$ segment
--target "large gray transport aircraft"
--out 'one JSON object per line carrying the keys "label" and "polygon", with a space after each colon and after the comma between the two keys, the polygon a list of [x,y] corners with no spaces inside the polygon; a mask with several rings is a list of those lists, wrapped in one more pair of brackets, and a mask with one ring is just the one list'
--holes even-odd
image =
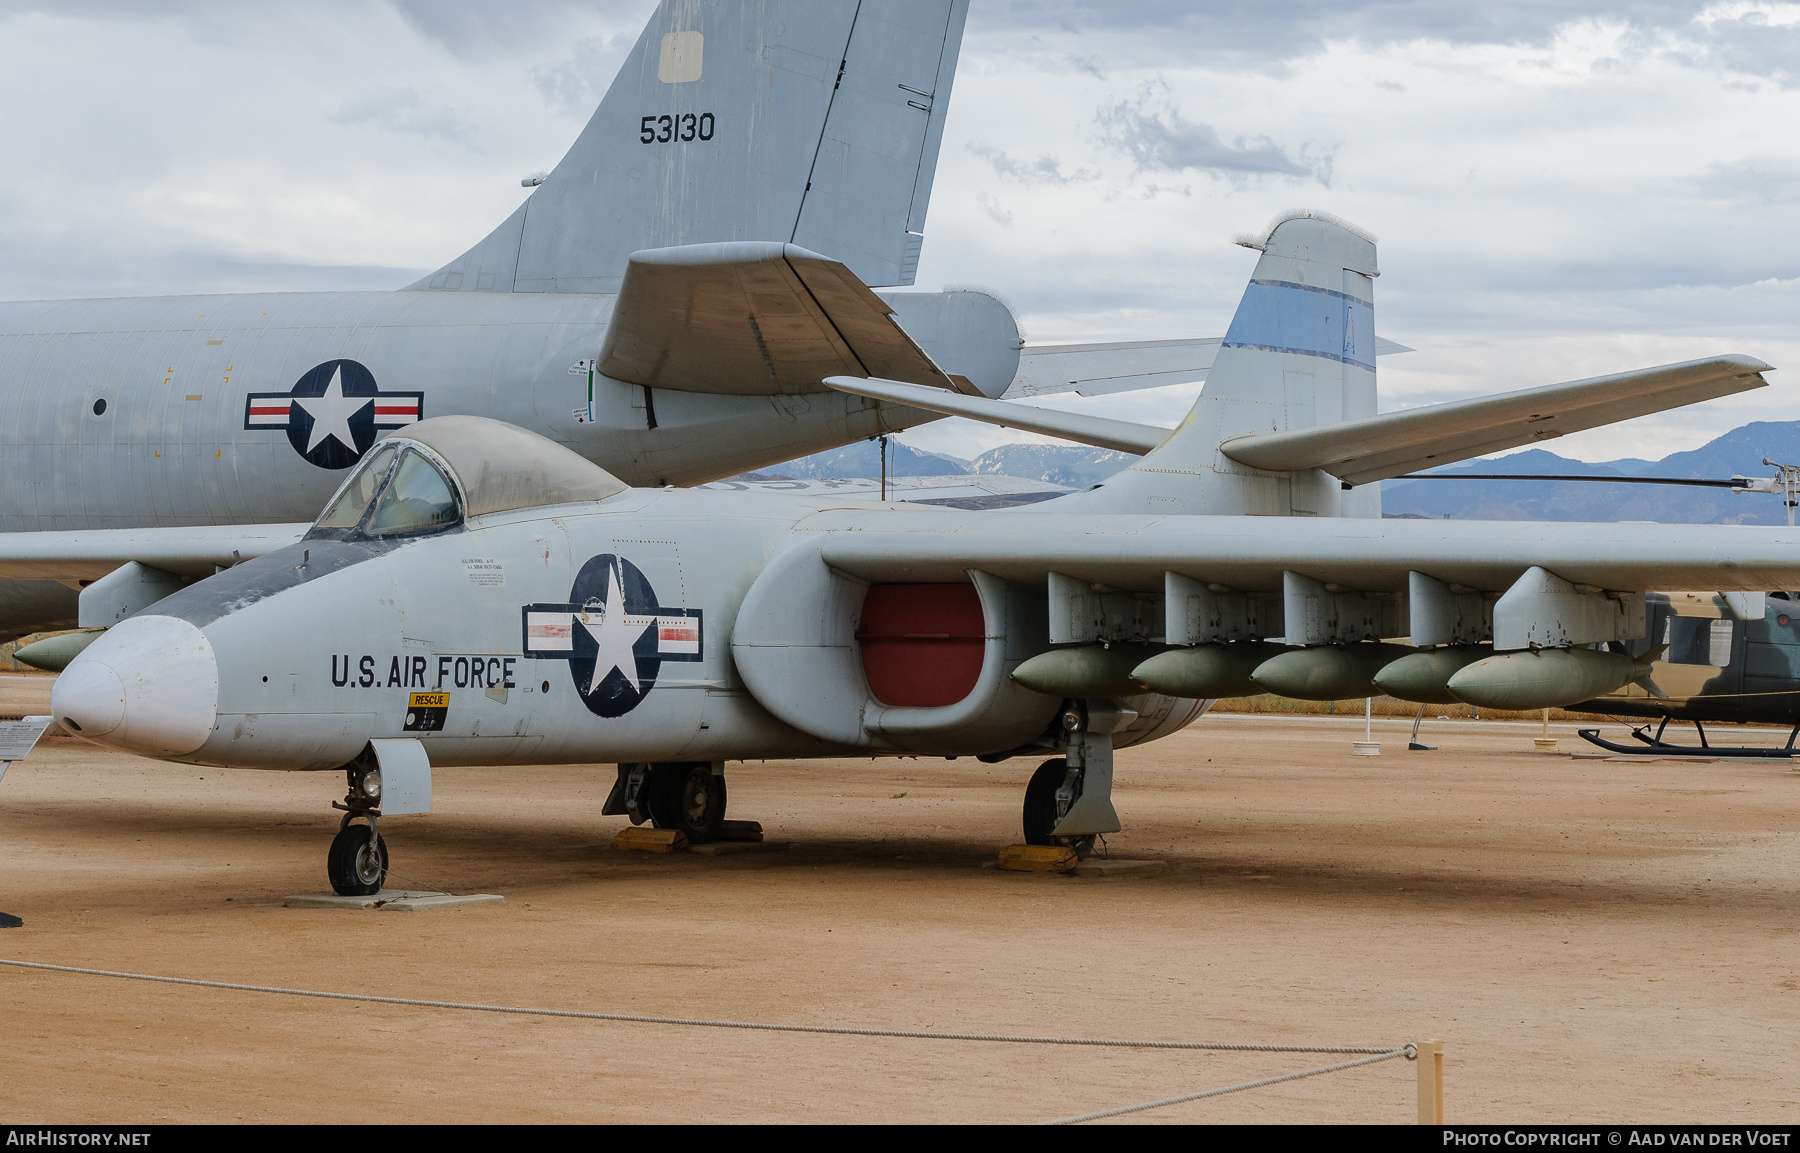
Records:
{"label": "large gray transport aircraft", "polygon": [[[1146,457],[1102,485],[1024,509],[970,511],[814,495],[635,487],[544,436],[485,417],[432,417],[397,431],[363,460],[311,525],[215,529],[202,548],[186,529],[41,532],[0,536],[0,575],[32,575],[35,566],[104,575],[131,553],[191,567],[256,555],[148,604],[131,581],[100,580],[83,595],[121,619],[69,663],[51,693],[55,724],[102,745],[169,761],[256,769],[344,771],[350,783],[327,871],[340,893],[372,893],[388,864],[380,821],[429,809],[433,769],[472,764],[614,763],[618,776],[605,810],[709,839],[721,830],[726,762],[790,757],[965,756],[1042,759],[1023,785],[1026,840],[1080,848],[1121,826],[1111,800],[1114,749],[1177,732],[1245,668],[1281,661],[1302,678],[1367,677],[1415,653],[1482,645],[1517,656],[1515,678],[1646,634],[1646,591],[1800,587],[1800,542],[1788,528],[1598,524],[1381,520],[1377,480],[1764,384],[1761,361],[1731,355],[1382,415],[1376,405],[1372,240],[1342,224],[1301,215],[1273,225],[1199,401],[1176,430],[1050,413],[1065,434],[1144,448]],[[1000,402],[902,381],[831,375],[832,387],[985,413]]]}

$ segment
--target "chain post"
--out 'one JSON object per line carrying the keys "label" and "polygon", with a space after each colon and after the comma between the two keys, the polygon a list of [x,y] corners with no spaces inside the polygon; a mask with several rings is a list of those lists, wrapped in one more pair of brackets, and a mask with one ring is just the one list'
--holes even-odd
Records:
{"label": "chain post", "polygon": [[1418,1124],[1440,1126],[1444,1124],[1443,1061],[1443,1043],[1439,1041],[1418,1042],[1416,1061],[1418,1096]]}

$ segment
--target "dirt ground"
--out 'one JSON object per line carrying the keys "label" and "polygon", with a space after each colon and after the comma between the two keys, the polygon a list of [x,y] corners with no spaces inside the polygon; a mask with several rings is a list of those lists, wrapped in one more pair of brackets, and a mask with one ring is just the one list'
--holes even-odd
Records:
{"label": "dirt ground", "polygon": [[[1405,752],[1405,723],[1376,721],[1380,758],[1350,757],[1360,718],[1207,717],[1181,735],[1120,756],[1112,856],[1168,861],[1159,875],[1105,880],[1002,873],[983,866],[1016,837],[1019,796],[1034,762],[854,761],[731,765],[732,815],[760,821],[790,852],[713,858],[619,853],[609,843],[625,819],[599,817],[611,767],[440,770],[433,814],[386,821],[396,875],[405,884],[506,895],[506,904],[419,913],[285,909],[284,895],[321,891],[340,776],[190,769],[103,752],[72,740],[43,745],[0,782],[0,907],[26,923],[0,933],[0,957],[247,983],[592,1011],[893,1028],[1243,1042],[1371,1045],[1442,1038],[1450,1121],[1793,1122],[1800,1118],[1800,776],[1786,763],[1627,763],[1534,752],[1534,725],[1436,722],[1437,752]],[[1036,1121],[1269,1076],[1331,1059],[752,1033],[365,1005],[0,968],[6,1043],[0,1113],[8,1122],[458,1121]],[[1413,1120],[1414,1067],[1393,1063],[1136,1115],[1128,1122]],[[41,710],[48,678],[0,677],[0,712]]]}

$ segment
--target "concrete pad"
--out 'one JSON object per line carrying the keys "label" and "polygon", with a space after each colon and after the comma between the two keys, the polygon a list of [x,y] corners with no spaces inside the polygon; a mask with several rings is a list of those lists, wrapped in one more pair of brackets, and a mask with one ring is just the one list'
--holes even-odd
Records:
{"label": "concrete pad", "polygon": [[1077,877],[1111,877],[1145,875],[1166,870],[1168,866],[1166,861],[1159,860],[1089,859],[1076,865],[1071,872]]}
{"label": "concrete pad", "polygon": [[365,909],[378,908],[400,911],[418,911],[464,905],[503,902],[503,896],[490,894],[457,895],[432,891],[382,890],[376,894],[364,896],[347,896],[331,893],[288,896],[283,903],[287,908]]}
{"label": "concrete pad", "polygon": [[786,842],[752,841],[720,841],[689,846],[689,851],[698,855],[711,856],[722,856],[746,853],[771,852],[785,852],[790,848],[790,844]]}
{"label": "concrete pad", "polygon": [[460,895],[436,893],[407,896],[387,902],[380,906],[383,910],[402,911],[422,911],[468,905],[494,903],[504,903],[504,897],[496,894],[476,894]]}

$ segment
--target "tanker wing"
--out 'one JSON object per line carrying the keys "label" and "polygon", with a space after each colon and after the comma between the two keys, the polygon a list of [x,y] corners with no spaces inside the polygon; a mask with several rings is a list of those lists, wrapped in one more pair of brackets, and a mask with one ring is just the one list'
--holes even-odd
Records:
{"label": "tanker wing", "polygon": [[895,321],[888,303],[867,288],[845,265],[799,247],[770,242],[735,242],[684,246],[633,253],[597,366],[608,377],[644,387],[742,395],[813,393],[825,391],[823,379],[840,374],[889,376],[944,391],[966,386],[947,376]]}

